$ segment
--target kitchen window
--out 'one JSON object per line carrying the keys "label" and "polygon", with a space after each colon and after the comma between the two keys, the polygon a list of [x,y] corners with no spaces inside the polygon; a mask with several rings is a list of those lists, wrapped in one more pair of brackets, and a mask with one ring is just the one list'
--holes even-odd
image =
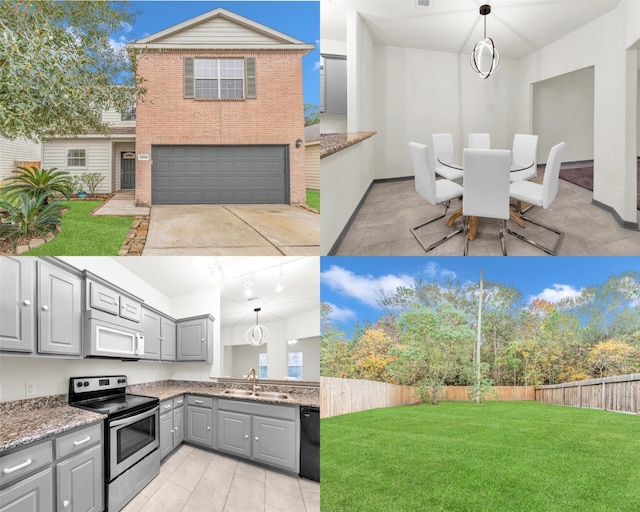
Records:
{"label": "kitchen window", "polygon": [[262,379],[266,379],[267,377],[267,353],[260,353],[259,356],[259,378]]}
{"label": "kitchen window", "polygon": [[216,98],[224,99],[235,98],[243,98],[244,80],[244,61],[241,59],[194,59],[194,66],[195,92],[195,98],[203,98],[207,99]]}
{"label": "kitchen window", "polygon": [[86,149],[67,149],[67,167],[86,167]]}
{"label": "kitchen window", "polygon": [[288,352],[288,377],[296,379],[302,379],[303,352]]}

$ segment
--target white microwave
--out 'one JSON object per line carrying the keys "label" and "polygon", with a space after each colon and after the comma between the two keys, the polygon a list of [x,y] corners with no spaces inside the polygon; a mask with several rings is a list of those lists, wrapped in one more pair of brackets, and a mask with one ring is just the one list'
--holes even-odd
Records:
{"label": "white microwave", "polygon": [[137,359],[144,356],[144,335],[139,329],[139,324],[121,320],[113,322],[113,316],[104,314],[98,311],[85,311],[84,327],[84,357],[105,357],[131,359]]}

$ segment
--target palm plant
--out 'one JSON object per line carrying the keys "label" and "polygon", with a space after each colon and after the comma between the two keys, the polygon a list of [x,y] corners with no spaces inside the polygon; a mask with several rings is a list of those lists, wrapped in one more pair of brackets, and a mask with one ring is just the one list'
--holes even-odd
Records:
{"label": "palm plant", "polygon": [[23,194],[35,199],[44,196],[43,205],[48,204],[50,199],[54,198],[56,194],[62,194],[65,198],[69,199],[73,190],[72,183],[69,173],[63,171],[59,171],[55,168],[47,169],[40,169],[34,166],[30,168],[20,166],[18,174],[9,177],[4,180],[6,186],[2,189],[7,199],[12,200]]}
{"label": "palm plant", "polygon": [[36,233],[44,233],[52,230],[61,222],[62,214],[62,205],[59,201],[55,200],[48,201],[49,198],[44,194],[34,198],[24,192],[15,198],[15,204],[5,200],[0,202],[0,209],[5,210],[5,215],[0,224],[0,241],[13,237],[26,236]]}

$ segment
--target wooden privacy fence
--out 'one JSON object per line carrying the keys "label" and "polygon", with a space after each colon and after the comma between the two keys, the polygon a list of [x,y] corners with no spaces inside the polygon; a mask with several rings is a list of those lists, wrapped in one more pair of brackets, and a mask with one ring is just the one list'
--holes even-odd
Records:
{"label": "wooden privacy fence", "polygon": [[[535,392],[536,388],[532,386],[491,386],[497,393],[497,397],[489,395],[483,400],[513,401],[535,400]],[[473,388],[469,386],[448,386],[444,388],[440,401],[468,401],[470,390]]]}
{"label": "wooden privacy fence", "polygon": [[560,384],[540,386],[536,388],[536,400],[544,403],[596,409],[608,410],[636,414],[640,414],[640,374],[631,374],[626,375],[586,380]]}
{"label": "wooden privacy fence", "polygon": [[411,386],[403,386],[380,382],[361,380],[320,377],[320,392],[321,402],[320,406],[321,418],[329,417],[372,409],[414,404],[420,402],[420,398]]}

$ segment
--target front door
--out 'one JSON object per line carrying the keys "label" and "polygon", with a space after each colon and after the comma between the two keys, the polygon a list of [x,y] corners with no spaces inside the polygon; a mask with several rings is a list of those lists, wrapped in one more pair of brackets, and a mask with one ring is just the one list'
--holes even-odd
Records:
{"label": "front door", "polygon": [[135,153],[131,152],[121,152],[121,189],[135,189]]}

